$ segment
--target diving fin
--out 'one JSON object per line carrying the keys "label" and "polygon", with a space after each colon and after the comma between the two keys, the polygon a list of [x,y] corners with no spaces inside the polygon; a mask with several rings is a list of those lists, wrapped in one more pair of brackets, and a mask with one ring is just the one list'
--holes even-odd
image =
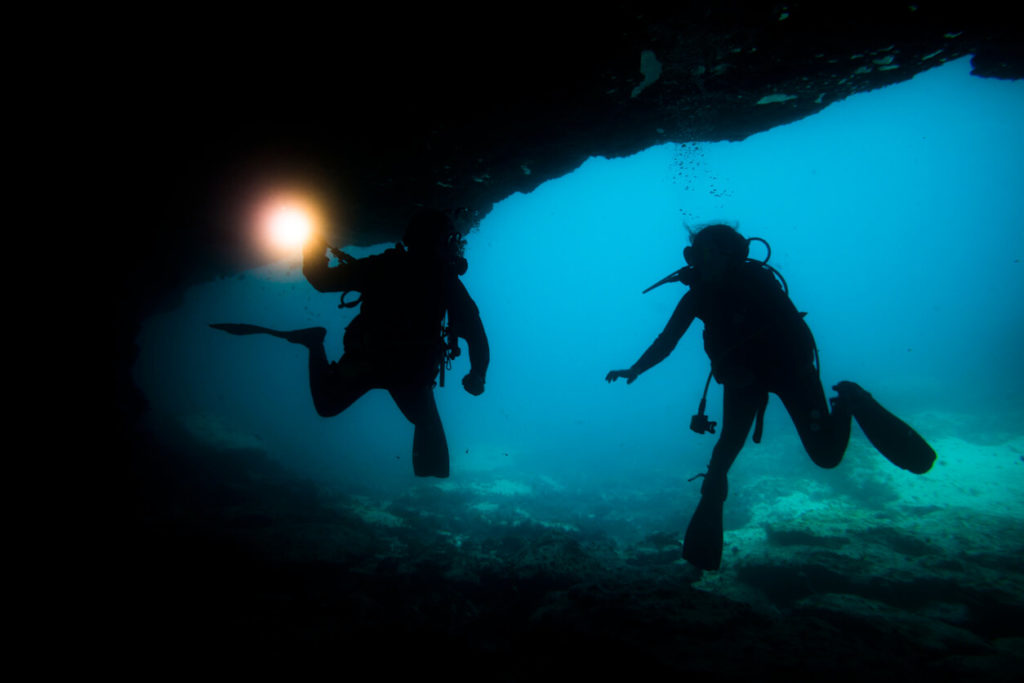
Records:
{"label": "diving fin", "polygon": [[901,468],[916,474],[923,474],[930,470],[936,458],[935,452],[925,440],[908,425],[884,408],[867,392],[857,384],[843,381],[833,387],[839,394],[839,399],[845,402],[858,424],[874,447],[891,462]]}
{"label": "diving fin", "polygon": [[232,323],[216,323],[208,325],[212,328],[220,330],[236,335],[263,334],[270,334],[276,336],[280,335],[279,331],[264,327],[250,324]]}
{"label": "diving fin", "polygon": [[209,327],[237,335],[266,334],[309,347],[322,343],[326,335],[326,328],[320,327],[315,327],[284,331],[250,324],[232,323],[213,323]]}
{"label": "diving fin", "polygon": [[[450,463],[447,442],[439,419],[435,420],[426,419],[414,427],[412,462],[415,476],[420,477],[429,477],[448,478],[450,473]],[[433,405],[435,400],[431,397],[429,403]],[[436,406],[433,410],[436,416]]]}
{"label": "diving fin", "polygon": [[427,477],[448,478],[450,473],[448,453],[428,450],[423,452],[414,450],[412,458],[413,463],[414,475],[418,477]]}
{"label": "diving fin", "polygon": [[684,538],[683,558],[700,569],[712,571],[719,569],[723,550],[723,513],[724,499],[716,500],[717,496],[703,495],[692,517]]}

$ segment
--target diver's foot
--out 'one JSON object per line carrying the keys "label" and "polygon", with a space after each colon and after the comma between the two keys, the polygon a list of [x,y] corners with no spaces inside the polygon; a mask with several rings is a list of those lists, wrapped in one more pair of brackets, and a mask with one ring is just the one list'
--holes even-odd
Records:
{"label": "diver's foot", "polygon": [[863,399],[870,399],[871,395],[859,385],[853,382],[847,381],[842,381],[833,386],[833,389],[839,394],[838,398],[846,403],[852,408],[863,401]]}
{"label": "diver's foot", "polygon": [[833,414],[852,414],[867,401],[873,400],[870,394],[857,384],[853,382],[845,381],[841,381],[832,387],[838,395],[829,399],[829,403]]}

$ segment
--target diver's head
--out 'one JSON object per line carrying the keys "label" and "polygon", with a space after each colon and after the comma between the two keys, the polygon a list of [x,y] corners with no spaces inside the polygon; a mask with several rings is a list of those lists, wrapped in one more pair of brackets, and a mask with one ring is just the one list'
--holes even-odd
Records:
{"label": "diver's head", "polygon": [[744,263],[750,250],[748,240],[738,233],[735,228],[724,224],[712,224],[691,235],[691,246],[684,249],[684,258],[700,275],[702,280],[712,283],[717,283],[727,274]]}
{"label": "diver's head", "polygon": [[433,209],[423,209],[416,213],[409,223],[402,241],[412,254],[422,258],[432,259],[444,265],[459,275],[465,274],[468,265],[463,255],[465,243],[450,217],[444,212]]}
{"label": "diver's head", "polygon": [[424,254],[439,253],[446,245],[449,234],[455,230],[453,222],[444,212],[433,209],[422,209],[413,216],[405,231],[402,241],[411,251]]}

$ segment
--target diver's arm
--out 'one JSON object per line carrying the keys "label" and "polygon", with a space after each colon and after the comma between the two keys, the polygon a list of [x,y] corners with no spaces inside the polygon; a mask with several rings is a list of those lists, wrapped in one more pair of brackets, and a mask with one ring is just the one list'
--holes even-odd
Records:
{"label": "diver's arm", "polygon": [[471,369],[469,374],[464,378],[463,383],[467,390],[476,395],[482,392],[490,358],[488,340],[480,317],[478,308],[461,281],[456,278],[454,281],[449,309],[449,317],[452,331],[467,342]]}
{"label": "diver's arm", "polygon": [[652,344],[628,370],[612,371],[605,378],[609,382],[624,376],[629,384],[639,375],[661,362],[672,352],[695,318],[694,299],[689,291],[682,299],[673,313],[664,329]]}
{"label": "diver's arm", "polygon": [[330,267],[330,261],[326,254],[327,246],[323,241],[312,240],[303,251],[303,263],[302,272],[311,285],[320,292],[361,291],[360,283],[361,279],[360,274],[362,270],[359,259],[353,259],[347,262],[343,261],[338,266]]}
{"label": "diver's arm", "polygon": [[688,292],[680,301],[665,327],[652,344],[630,369],[637,375],[641,374],[662,361],[672,352],[695,318],[694,296]]}

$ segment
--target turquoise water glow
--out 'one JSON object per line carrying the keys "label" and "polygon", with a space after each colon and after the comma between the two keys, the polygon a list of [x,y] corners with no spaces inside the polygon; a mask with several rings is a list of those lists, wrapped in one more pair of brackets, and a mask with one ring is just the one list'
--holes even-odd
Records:
{"label": "turquoise water glow", "polygon": [[[670,358],[629,386],[603,382],[607,370],[631,366],[664,325],[685,288],[675,283],[641,296],[641,290],[681,266],[686,222],[735,221],[743,234],[768,239],[773,249],[771,263],[786,276],[792,298],[817,336],[825,384],[854,379],[930,438],[948,435],[928,432],[954,420],[962,438],[978,441],[1024,436],[1024,305],[1024,126],[1024,84],[969,77],[969,60],[960,60],[886,89],[852,97],[808,119],[733,143],[668,144],[622,159],[590,159],[573,173],[499,203],[468,240],[469,272],[462,278],[481,309],[493,357],[484,396],[473,398],[457,382],[469,367],[464,354],[437,395],[452,454],[453,481],[487,470],[594,486],[595,495],[610,482],[642,488],[647,481],[689,477],[705,468],[714,439],[688,431],[708,370],[697,323]],[[234,337],[208,329],[209,322],[245,322],[283,328],[327,326],[328,356],[341,355],[341,334],[351,315],[338,312],[336,296],[318,294],[303,280],[296,260],[193,288],[177,310],[153,318],[142,331],[136,375],[157,420],[219,443],[260,445],[275,459],[328,485],[398,489],[413,485],[410,458],[412,430],[385,392],[372,392],[336,419],[315,415],[307,391],[305,349],[268,337]],[[850,475],[844,468],[824,473],[809,465],[783,408],[773,397],[762,447],[748,446],[733,469],[736,483],[771,469],[834,482]],[[709,401],[710,419],[720,419],[720,388],[713,385]],[[1024,467],[1015,468],[1013,485],[1024,483]],[[359,257],[382,247],[348,250]]]}

